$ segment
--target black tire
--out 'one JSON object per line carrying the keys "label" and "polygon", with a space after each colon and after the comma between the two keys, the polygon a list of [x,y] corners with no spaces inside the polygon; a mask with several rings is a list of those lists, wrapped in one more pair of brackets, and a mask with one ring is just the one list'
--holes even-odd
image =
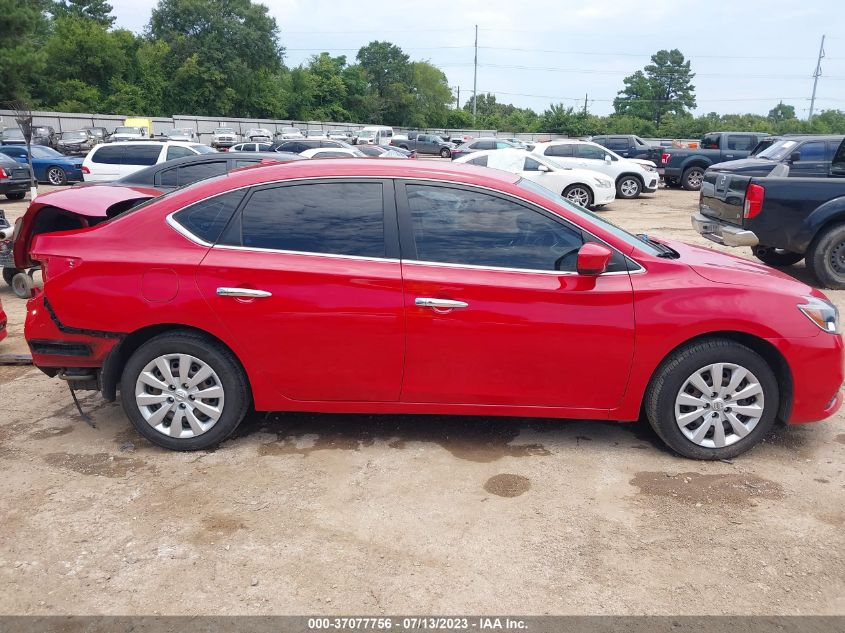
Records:
{"label": "black tire", "polygon": [[443,158],[450,158],[451,156],[451,150],[448,148],[446,148],[445,147],[440,150],[439,155]]}
{"label": "black tire", "polygon": [[[594,197],[592,191],[588,186],[577,183],[575,183],[565,188],[562,193],[562,196],[571,202],[583,207],[592,207],[594,201]],[[577,190],[581,190],[586,196],[586,202],[583,204],[576,200],[570,198]],[[583,195],[578,196],[583,199]]]}
{"label": "black tire", "polygon": [[21,200],[25,198],[26,192],[15,192],[11,193],[6,193],[5,195],[7,199],[12,200]]}
{"label": "black tire", "polygon": [[[703,460],[730,459],[757,445],[770,431],[775,421],[779,405],[779,394],[778,383],[774,373],[765,360],[750,348],[729,339],[710,339],[691,343],[675,351],[660,365],[652,378],[645,397],[644,410],[651,425],[657,434],[673,451],[687,458]],[[732,444],[719,448],[710,448],[698,445],[684,435],[675,418],[675,400],[684,384],[691,375],[710,364],[722,362],[736,364],[750,371],[758,380],[763,392],[763,412],[756,426],[744,437]]]}
{"label": "black tire", "polygon": [[816,237],[812,243],[806,255],[806,265],[816,277],[822,286],[832,289],[845,289],[845,224],[838,224],[823,230]]}
{"label": "black tire", "polygon": [[664,182],[667,189],[668,188],[676,188],[680,187],[680,180],[676,178],[666,178]]}
{"label": "black tire", "polygon": [[68,184],[68,179],[65,170],[57,166],[50,166],[46,172],[47,180],[52,186],[62,186]]}
{"label": "black tire", "polygon": [[682,186],[685,190],[692,191],[696,191],[700,190],[704,175],[704,168],[696,166],[692,166],[683,171],[681,182]]}
{"label": "black tire", "polygon": [[642,191],[644,185],[642,180],[638,176],[630,175],[624,175],[619,177],[616,183],[616,196],[625,199],[634,199],[639,197]]}
{"label": "black tire", "polygon": [[19,298],[28,300],[32,297],[31,292],[34,285],[32,277],[26,271],[17,271],[15,275],[13,275],[11,287],[15,295]]}
{"label": "black tire", "polygon": [[13,279],[16,274],[22,271],[13,267],[4,267],[2,270],[2,277],[4,281],[7,285],[11,287],[13,283]]}
{"label": "black tire", "polygon": [[753,254],[760,260],[770,266],[777,267],[783,267],[790,266],[800,261],[804,258],[804,254],[796,253],[782,249],[778,249],[761,245],[752,248]]}
{"label": "black tire", "polygon": [[[124,410],[137,431],[154,444],[171,450],[188,451],[210,449],[229,437],[242,421],[251,404],[250,391],[245,373],[233,353],[219,343],[201,334],[183,330],[165,333],[151,339],[136,350],[125,364],[121,379],[121,399]],[[134,397],[136,382],[144,367],[153,360],[165,354],[189,354],[210,366],[218,376],[225,395],[224,405],[219,420],[204,433],[189,438],[176,438],[165,435],[154,428],[143,417]]]}

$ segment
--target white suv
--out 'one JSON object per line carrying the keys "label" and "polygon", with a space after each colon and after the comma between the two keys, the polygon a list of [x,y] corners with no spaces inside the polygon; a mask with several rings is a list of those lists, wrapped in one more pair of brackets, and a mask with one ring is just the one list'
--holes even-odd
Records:
{"label": "white suv", "polygon": [[86,156],[82,165],[83,178],[85,182],[109,182],[130,174],[149,166],[185,156],[216,152],[211,148],[203,144],[175,141],[144,141],[134,142],[128,141],[97,145]]}
{"label": "white suv", "polygon": [[642,193],[653,193],[658,189],[659,177],[657,170],[650,161],[635,159],[627,159],[595,143],[576,140],[561,140],[537,144],[531,153],[551,158],[557,163],[564,166],[588,169],[603,173],[611,178],[615,184],[617,198],[636,198]]}

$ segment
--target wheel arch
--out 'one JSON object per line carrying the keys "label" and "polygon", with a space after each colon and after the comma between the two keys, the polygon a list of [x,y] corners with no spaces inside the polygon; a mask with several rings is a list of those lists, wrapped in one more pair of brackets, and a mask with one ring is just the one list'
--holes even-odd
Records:
{"label": "wheel arch", "polygon": [[642,188],[644,185],[644,181],[643,177],[635,172],[626,171],[618,175],[615,181],[616,186],[624,177],[633,177],[637,179],[640,183]]}
{"label": "wheel arch", "polygon": [[116,399],[116,393],[124,367],[132,354],[146,342],[159,335],[171,332],[180,331],[195,333],[207,338],[224,347],[232,354],[246,379],[247,387],[252,398],[252,386],[249,374],[235,351],[225,341],[205,330],[195,327],[177,323],[163,323],[144,327],[129,334],[117,345],[112,349],[105,361],[101,370],[100,383],[101,391],[105,400],[111,402]]}
{"label": "wheel arch", "polygon": [[595,200],[595,190],[589,184],[580,181],[576,181],[568,184],[563,188],[561,195],[568,190],[573,187],[583,187],[589,191],[594,202]]}
{"label": "wheel arch", "polygon": [[696,157],[685,161],[682,163],[681,168],[682,173],[688,169],[694,167],[698,167],[706,171],[713,163],[709,159],[705,159],[700,157]]}
{"label": "wheel arch", "polygon": [[786,360],[779,350],[773,345],[764,339],[745,332],[726,330],[703,333],[684,340],[666,352],[661,360],[652,370],[646,388],[641,396],[640,409],[642,415],[647,396],[659,371],[666,361],[670,358],[679,350],[692,344],[715,339],[724,339],[734,341],[747,347],[761,356],[775,374],[780,390],[777,418],[782,421],[788,420],[791,412],[793,397],[793,380],[792,373]]}
{"label": "wheel arch", "polygon": [[805,246],[806,250],[809,251],[812,243],[818,240],[823,233],[836,225],[845,223],[845,196],[828,201],[821,205],[805,218],[804,225],[810,237]]}

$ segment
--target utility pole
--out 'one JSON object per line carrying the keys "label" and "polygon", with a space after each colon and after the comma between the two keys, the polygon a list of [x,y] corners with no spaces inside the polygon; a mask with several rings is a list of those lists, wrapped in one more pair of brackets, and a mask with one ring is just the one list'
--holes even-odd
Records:
{"label": "utility pole", "polygon": [[457,86],[457,94],[456,109],[460,109],[460,86]]}
{"label": "utility pole", "polygon": [[477,61],[478,39],[478,25],[475,25],[475,35],[474,58],[474,66],[473,89],[473,105],[472,114],[473,126],[475,126],[477,107]]}
{"label": "utility pole", "polygon": [[822,74],[821,65],[821,61],[824,56],[824,45],[825,35],[823,35],[821,41],[816,68],[813,75],[814,81],[810,106],[808,120],[811,120],[814,112],[814,104],[815,102],[817,85],[819,76]]}
{"label": "utility pole", "polygon": [[585,96],[584,104],[583,113],[586,117],[587,114],[587,110],[588,104],[587,106],[588,100],[588,93],[586,93]]}

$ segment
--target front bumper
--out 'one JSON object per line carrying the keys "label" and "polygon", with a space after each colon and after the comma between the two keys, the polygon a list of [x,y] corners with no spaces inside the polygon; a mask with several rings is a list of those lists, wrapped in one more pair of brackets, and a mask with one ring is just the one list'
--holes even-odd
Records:
{"label": "front bumper", "polygon": [[605,205],[613,202],[616,196],[616,191],[613,186],[607,187],[602,187],[596,186],[594,189],[594,205],[598,206],[601,205]]}
{"label": "front bumper", "polygon": [[735,247],[749,246],[750,247],[757,245],[760,241],[754,232],[732,225],[726,223],[699,213],[694,213],[691,218],[693,228],[700,234],[707,239],[719,244]]}
{"label": "front bumper", "polygon": [[653,193],[657,191],[659,183],[660,178],[658,172],[650,172],[644,182],[644,186],[643,191],[646,193]]}
{"label": "front bumper", "polygon": [[845,376],[845,354],[842,337],[837,334],[821,332],[814,337],[798,339],[781,339],[772,341],[787,361],[792,376],[792,393],[790,411],[785,421],[790,424],[798,424],[814,422],[826,419],[838,411],[843,402],[842,383]]}

